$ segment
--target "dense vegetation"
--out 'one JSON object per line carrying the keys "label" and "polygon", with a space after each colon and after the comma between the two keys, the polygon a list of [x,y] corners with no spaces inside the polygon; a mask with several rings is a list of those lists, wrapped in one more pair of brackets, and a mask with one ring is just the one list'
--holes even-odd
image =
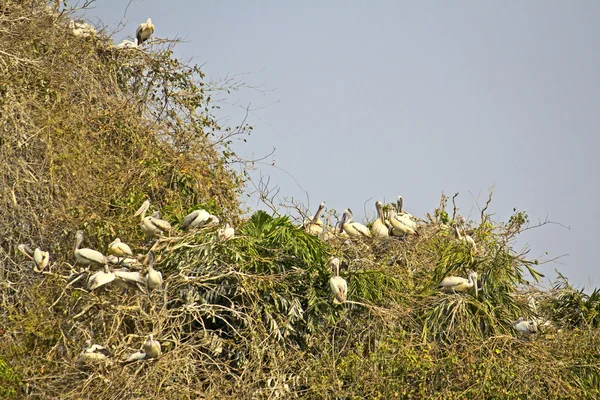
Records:
{"label": "dense vegetation", "polygon": [[[248,398],[436,398],[443,399],[484,398],[596,398],[600,395],[599,294],[575,290],[563,277],[550,292],[531,288],[524,276],[539,277],[535,261],[513,250],[512,243],[528,225],[527,213],[516,211],[508,222],[495,222],[483,210],[478,221],[467,221],[478,250],[455,239],[449,227],[460,218],[457,212],[447,213],[447,197],[423,222],[418,234],[404,239],[350,239],[338,236],[326,242],[306,233],[289,218],[259,211],[242,219],[238,201],[244,178],[228,167],[235,155],[228,147],[230,135],[248,133],[249,126],[220,127],[209,98],[214,90],[199,68],[175,60],[169,43],[133,49],[117,49],[103,33],[91,38],[74,37],[66,27],[73,15],[48,8],[44,0],[4,1],[0,6],[0,326],[0,397],[49,399]],[[71,248],[77,229],[85,230],[87,247],[103,250],[117,235],[129,243],[141,260],[152,246],[165,280],[163,288],[149,295],[116,288],[89,293],[83,284],[66,280],[77,269]],[[176,227],[171,235],[148,244],[132,214],[146,198]],[[219,241],[215,227],[186,233],[177,228],[184,214],[203,207],[236,227],[236,238]],[[329,285],[328,257],[339,256],[349,288],[349,302],[334,306]],[[465,276],[470,269],[479,273],[481,292],[440,293],[436,286],[447,275]],[[151,333],[163,344],[160,358],[127,364],[120,363]],[[50,251],[50,266],[41,273],[32,269],[30,260],[16,250],[21,242]],[[88,339],[108,347],[110,359],[89,365],[75,362]],[[540,333],[523,339],[510,326],[520,316],[538,320]]]}

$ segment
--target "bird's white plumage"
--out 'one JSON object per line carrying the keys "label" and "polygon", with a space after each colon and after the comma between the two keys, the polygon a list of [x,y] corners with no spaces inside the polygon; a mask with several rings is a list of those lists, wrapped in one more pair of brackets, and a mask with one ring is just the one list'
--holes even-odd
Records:
{"label": "bird's white plumage", "polygon": [[514,322],[512,324],[516,331],[525,336],[529,336],[534,334],[538,331],[536,322],[531,320],[525,320],[522,316]]}
{"label": "bird's white plumage", "polygon": [[92,291],[98,288],[106,285],[114,281],[116,277],[114,273],[110,271],[107,264],[103,270],[95,273],[89,277],[87,285],[88,290]]}
{"label": "bird's white plumage", "polygon": [[339,276],[339,268],[340,262],[339,258],[331,258],[330,261],[330,266],[334,275],[329,279],[330,288],[334,296],[333,304],[341,304],[345,302],[347,298],[347,282],[343,278]]}
{"label": "bird's white plumage", "polygon": [[186,230],[200,228],[207,224],[211,218],[211,214],[207,211],[203,209],[199,209],[201,210],[196,210],[187,215],[184,219],[182,225],[182,229]]}
{"label": "bird's white plumage", "polygon": [[131,248],[125,243],[120,240],[120,238],[116,238],[112,243],[110,243],[108,247],[109,253],[115,256],[120,257],[128,256],[133,257],[133,254]]}
{"label": "bird's white plumage", "polygon": [[373,223],[371,229],[373,236],[377,238],[385,238],[389,237],[389,229],[385,221],[383,214],[383,206],[381,202],[377,200],[376,204],[377,215],[377,219]]}
{"label": "bird's white plumage", "polygon": [[33,256],[34,262],[39,272],[45,269],[49,262],[49,253],[38,248],[36,248]]}
{"label": "bird's white plumage", "polygon": [[303,229],[308,233],[316,236],[320,235],[323,231],[323,223],[321,219],[320,220],[320,215],[325,206],[325,202],[321,202],[318,209],[314,216],[309,216],[304,220]]}
{"label": "bird's white plumage", "polygon": [[350,209],[346,209],[343,214],[342,221],[342,225],[343,229],[348,236],[353,237],[371,237],[371,233],[369,229],[364,225],[357,222],[352,222],[353,215]]}
{"label": "bird's white plumage", "polygon": [[477,295],[477,272],[471,272],[468,276],[468,278],[457,277],[455,276],[445,277],[440,283],[437,288],[445,292],[463,292],[472,287],[475,286],[475,294]]}
{"label": "bird's white plumage", "polygon": [[140,225],[141,229],[149,238],[153,238],[157,236],[162,236],[166,232],[171,231],[171,224],[167,221],[160,219],[160,213],[156,212],[150,216],[146,217],[145,215],[150,206],[149,200],[146,200],[134,215],[134,217],[140,215],[141,221]]}
{"label": "bird's white plumage", "polygon": [[228,240],[234,237],[235,235],[235,231],[233,227],[231,227],[229,223],[226,223],[224,227],[219,229],[218,232],[218,236],[219,240],[223,241]]}
{"label": "bird's white plumage", "polygon": [[154,269],[155,257],[154,253],[151,250],[148,255],[148,266],[146,275],[145,280],[147,287],[150,290],[159,289],[163,282],[162,273]]}
{"label": "bird's white plumage", "polygon": [[148,359],[149,358],[154,358],[158,357],[162,354],[161,343],[154,339],[153,334],[150,334],[147,340],[143,345],[143,350],[146,354]]}
{"label": "bird's white plumage", "polygon": [[76,260],[79,264],[88,265],[106,265],[108,262],[107,258],[101,253],[95,250],[87,248],[80,249],[79,247],[83,241],[83,231],[77,231],[75,245],[74,249],[74,253]]}
{"label": "bird's white plumage", "polygon": [[146,22],[139,25],[137,29],[136,30],[136,39],[138,44],[140,45],[144,42],[149,39],[149,37],[153,34],[154,30],[154,26],[152,22],[151,18],[148,18]]}

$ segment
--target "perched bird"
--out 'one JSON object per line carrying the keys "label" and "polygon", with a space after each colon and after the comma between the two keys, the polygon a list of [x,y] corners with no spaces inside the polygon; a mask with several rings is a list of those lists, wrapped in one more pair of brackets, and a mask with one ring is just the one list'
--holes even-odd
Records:
{"label": "perched bird", "polygon": [[183,230],[197,229],[204,227],[212,226],[219,223],[218,218],[207,211],[203,209],[199,209],[192,212],[185,217],[181,225]]}
{"label": "perched bird", "polygon": [[21,244],[17,246],[17,249],[25,255],[35,263],[33,268],[35,272],[39,272],[43,271],[49,262],[49,253],[41,250],[42,249],[37,248],[33,251],[27,244]]}
{"label": "perched bird", "polygon": [[347,297],[347,282],[343,278],[339,276],[339,271],[340,261],[338,257],[330,259],[330,267],[332,270],[334,275],[330,278],[329,282],[331,290],[334,296],[333,304],[341,304],[345,302]]}
{"label": "perched bird", "polygon": [[139,25],[136,31],[136,39],[138,44],[140,45],[150,38],[149,37],[153,34],[154,30],[154,26],[152,23],[151,18],[148,18],[146,22]]}
{"label": "perched bird", "polygon": [[123,40],[120,44],[115,47],[119,48],[137,48],[138,46],[138,42],[136,37],[135,41],[125,40]]}
{"label": "perched bird", "polygon": [[416,230],[417,228],[416,218],[411,215],[403,210],[403,198],[399,195],[397,200],[396,209],[396,217],[399,221],[413,230]]}
{"label": "perched bird", "polygon": [[403,237],[407,235],[412,235],[417,234],[415,230],[409,226],[405,224],[400,220],[397,217],[396,211],[392,207],[389,211],[389,221],[391,225],[391,232],[393,236],[399,237]]}
{"label": "perched bird", "polygon": [[94,27],[87,23],[75,22],[71,19],[68,26],[74,36],[82,37],[86,38],[90,37],[95,36],[97,32]]}
{"label": "perched bird", "polygon": [[163,282],[163,280],[161,272],[154,269],[155,257],[154,252],[150,251],[148,254],[148,265],[146,274],[145,279],[147,287],[149,291],[160,288]]}
{"label": "perched bird", "polygon": [[115,285],[123,288],[128,289],[138,290],[141,292],[146,293],[146,283],[145,279],[143,279],[138,271],[130,271],[125,268],[122,269],[114,270],[115,278]]}
{"label": "perched bird", "polygon": [[234,237],[235,233],[235,231],[233,227],[231,227],[229,223],[226,223],[224,227],[219,229],[218,232],[218,236],[219,240],[224,241],[228,240]]}
{"label": "perched bird", "polygon": [[321,219],[320,220],[320,215],[325,206],[325,202],[321,202],[318,209],[314,216],[310,216],[304,219],[303,229],[308,233],[316,236],[320,235],[323,231],[323,223]]}
{"label": "perched bird", "polygon": [[88,361],[96,361],[105,359],[110,356],[109,351],[104,347],[100,345],[96,344],[92,344],[91,340],[86,340],[87,347],[79,355],[76,362],[80,363]]}
{"label": "perched bird", "polygon": [[531,320],[526,320],[522,317],[519,318],[510,325],[518,332],[522,335],[528,337],[538,332],[537,324]]}
{"label": "perched bird", "polygon": [[475,287],[475,297],[477,297],[478,288],[477,287],[477,273],[473,271],[468,276],[468,278],[456,277],[457,276],[445,277],[442,281],[437,288],[445,292],[463,292],[472,287]]}
{"label": "perched bird", "polygon": [[76,234],[74,249],[74,253],[76,260],[79,264],[94,266],[97,265],[101,266],[103,265],[107,265],[108,261],[106,257],[101,253],[95,250],[87,248],[79,248],[84,239],[83,232],[84,231],[78,230]]}
{"label": "perched bird", "polygon": [[109,244],[108,248],[108,252],[113,255],[119,258],[126,257],[126,256],[133,257],[133,254],[130,247],[126,244],[121,241],[120,238],[116,238],[113,242]]}
{"label": "perched bird", "polygon": [[105,265],[104,269],[95,273],[88,278],[87,286],[88,290],[92,291],[98,288],[106,285],[114,281],[116,277],[115,273],[111,271],[107,265]]}
{"label": "perched bird", "polygon": [[38,248],[36,248],[34,252],[34,254],[33,258],[38,271],[42,271],[48,265],[49,261],[49,253],[45,251],[43,251]]}
{"label": "perched bird", "polygon": [[171,230],[171,226],[169,222],[161,219],[159,213],[158,215],[156,211],[153,215],[146,217],[145,215],[147,211],[150,206],[149,200],[146,200],[133,216],[135,217],[140,215],[141,221],[140,225],[141,229],[149,238],[153,238],[157,236],[162,236],[165,232],[169,232]]}
{"label": "perched bird", "polygon": [[154,339],[153,334],[150,334],[147,340],[143,345],[143,351],[147,354],[147,358],[155,358],[159,357],[162,353],[161,346],[160,342]]}
{"label": "perched bird", "polygon": [[160,342],[154,339],[153,334],[150,334],[147,340],[142,346],[142,351],[134,353],[127,358],[124,362],[125,363],[133,362],[134,361],[155,358],[159,357],[162,353]]}
{"label": "perched bird", "polygon": [[375,205],[377,212],[377,219],[373,223],[371,229],[373,236],[377,238],[385,238],[389,237],[389,229],[384,218],[383,211],[383,204],[378,200]]}
{"label": "perched bird", "polygon": [[477,247],[475,242],[473,238],[470,236],[465,234],[461,234],[460,229],[456,223],[453,227],[453,229],[455,234],[458,239],[459,240],[467,244],[471,248],[475,251],[477,251]]}
{"label": "perched bird", "polygon": [[130,257],[120,258],[113,255],[108,255],[107,258],[110,264],[114,264],[122,266],[128,268],[134,265],[139,263],[139,262],[136,258],[132,257]]}
{"label": "perched bird", "polygon": [[364,225],[357,222],[352,222],[353,215],[351,209],[346,209],[343,213],[341,224],[340,233],[343,231],[351,237],[371,237],[371,233],[369,229]]}

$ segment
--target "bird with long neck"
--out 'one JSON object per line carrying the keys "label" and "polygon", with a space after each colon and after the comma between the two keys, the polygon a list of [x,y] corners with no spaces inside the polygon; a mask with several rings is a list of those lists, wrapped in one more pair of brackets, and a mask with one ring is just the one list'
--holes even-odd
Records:
{"label": "bird with long neck", "polygon": [[16,248],[34,262],[34,266],[33,268],[35,272],[42,272],[46,268],[49,263],[49,252],[43,251],[37,247],[34,251],[26,244],[21,244]]}
{"label": "bird with long neck", "polygon": [[325,202],[320,203],[318,210],[313,216],[307,217],[304,222],[304,231],[312,235],[318,236],[323,232],[323,228],[324,224],[320,218],[320,215],[325,206]]}
{"label": "bird with long neck", "polygon": [[453,227],[455,235],[456,235],[457,239],[467,244],[471,248],[475,251],[477,251],[477,246],[474,240],[471,236],[461,233],[460,229],[456,223]]}
{"label": "bird with long neck", "polygon": [[417,233],[414,229],[400,221],[397,217],[396,211],[392,207],[389,211],[389,221],[391,225],[391,232],[393,236],[402,237],[409,235],[413,235]]}
{"label": "bird with long neck", "polygon": [[371,237],[371,233],[369,229],[364,225],[357,222],[352,222],[353,216],[351,209],[346,209],[343,213],[342,220],[340,226],[340,233],[342,230],[351,237]]}
{"label": "bird with long neck", "polygon": [[478,290],[477,283],[478,274],[474,271],[468,274],[468,278],[457,277],[455,276],[445,277],[440,283],[438,287],[441,291],[446,292],[464,292],[470,288],[474,287],[475,291],[475,297],[477,297]]}
{"label": "bird with long neck", "polygon": [[163,280],[161,272],[154,269],[155,257],[154,252],[150,251],[148,254],[148,265],[146,275],[146,284],[149,291],[160,288],[163,282]]}
{"label": "bird with long neck", "polygon": [[141,222],[140,225],[141,229],[149,238],[153,238],[157,236],[162,236],[165,232],[169,232],[171,229],[171,224],[167,221],[160,219],[159,215],[156,211],[153,215],[147,217],[145,215],[148,210],[150,206],[149,200],[146,200],[133,216],[135,217],[140,215]]}
{"label": "bird with long neck", "polygon": [[403,198],[399,194],[397,201],[395,218],[403,224],[408,227],[415,231],[417,228],[417,224],[414,217],[410,214],[404,211],[403,210]]}
{"label": "bird with long neck", "polygon": [[330,288],[334,296],[333,304],[341,304],[345,302],[347,298],[347,282],[343,278],[339,276],[339,272],[340,262],[339,258],[335,257],[330,259],[330,267],[334,275],[329,279]]}
{"label": "bird with long neck", "polygon": [[73,250],[76,261],[80,264],[92,266],[100,266],[107,265],[108,261],[106,257],[101,253],[95,250],[87,248],[80,248],[81,244],[83,243],[84,237],[83,231],[78,230],[76,234],[75,241],[74,250]]}
{"label": "bird with long neck", "polygon": [[377,214],[377,219],[373,223],[371,227],[372,232],[374,237],[379,238],[385,238],[389,237],[389,228],[386,223],[383,213],[383,204],[379,201],[375,203]]}
{"label": "bird with long neck", "polygon": [[137,44],[140,45],[150,38],[154,31],[154,26],[152,22],[151,18],[148,18],[146,22],[139,25],[137,29],[136,30],[136,36]]}

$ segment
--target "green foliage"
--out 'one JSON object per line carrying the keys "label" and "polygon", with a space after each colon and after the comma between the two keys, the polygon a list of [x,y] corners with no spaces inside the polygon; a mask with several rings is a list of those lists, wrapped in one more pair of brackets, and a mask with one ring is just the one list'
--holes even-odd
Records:
{"label": "green foliage", "polygon": [[0,397],[7,399],[17,398],[17,392],[20,383],[20,379],[16,373],[12,370],[2,358],[0,358]]}
{"label": "green foliage", "polygon": [[571,286],[563,275],[559,274],[558,280],[554,287],[558,294],[552,301],[551,306],[556,319],[569,328],[587,326],[598,327],[600,324],[600,289],[596,288],[588,295],[583,289],[577,290]]}

